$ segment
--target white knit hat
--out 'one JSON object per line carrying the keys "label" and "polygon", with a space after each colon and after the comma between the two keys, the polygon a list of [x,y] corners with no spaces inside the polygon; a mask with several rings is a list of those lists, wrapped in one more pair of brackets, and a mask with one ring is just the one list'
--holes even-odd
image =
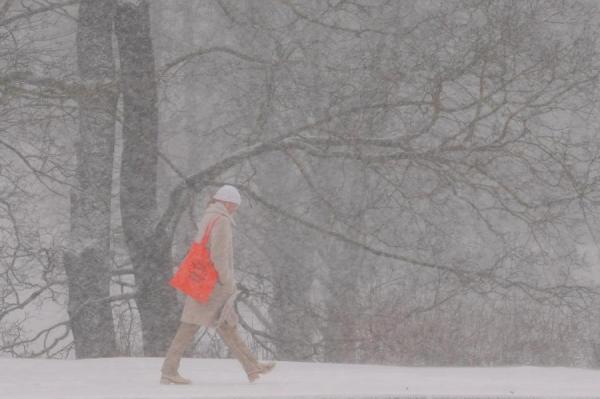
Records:
{"label": "white knit hat", "polygon": [[231,202],[240,205],[241,201],[241,197],[237,189],[230,185],[224,185],[214,194],[213,198],[219,200]]}

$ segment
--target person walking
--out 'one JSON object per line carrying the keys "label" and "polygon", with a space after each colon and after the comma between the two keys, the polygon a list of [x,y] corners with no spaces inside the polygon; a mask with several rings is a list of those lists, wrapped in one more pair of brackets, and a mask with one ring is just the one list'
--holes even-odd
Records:
{"label": "person walking", "polygon": [[273,370],[274,362],[262,363],[258,361],[239,334],[237,327],[239,319],[234,307],[235,299],[239,293],[235,285],[233,262],[232,228],[235,224],[233,216],[241,202],[241,197],[237,189],[230,185],[224,185],[214,194],[205,211],[198,225],[198,233],[193,241],[200,241],[207,229],[212,227],[208,236],[207,248],[209,249],[211,259],[218,273],[218,279],[209,298],[208,302],[202,303],[187,295],[185,301],[178,329],[166,354],[161,370],[161,384],[190,384],[191,380],[181,376],[178,371],[181,358],[200,327],[214,328],[223,341],[240,363],[247,375],[249,381],[254,382],[259,376]]}

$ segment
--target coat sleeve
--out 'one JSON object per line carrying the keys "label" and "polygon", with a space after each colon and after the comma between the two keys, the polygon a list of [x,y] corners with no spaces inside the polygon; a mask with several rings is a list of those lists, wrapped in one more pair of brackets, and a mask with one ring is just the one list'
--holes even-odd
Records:
{"label": "coat sleeve", "polygon": [[232,250],[232,233],[230,223],[225,217],[218,217],[213,227],[211,232],[209,249],[211,257],[215,267],[219,274],[219,282],[224,285],[233,285],[233,273],[232,266],[230,263],[230,254]]}

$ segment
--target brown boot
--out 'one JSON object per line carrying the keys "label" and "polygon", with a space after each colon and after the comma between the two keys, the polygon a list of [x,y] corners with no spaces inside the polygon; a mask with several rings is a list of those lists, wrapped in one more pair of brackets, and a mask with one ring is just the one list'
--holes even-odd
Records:
{"label": "brown boot", "polygon": [[218,333],[230,350],[240,363],[245,371],[250,382],[254,382],[259,376],[261,372],[261,367],[257,360],[239,334],[237,330],[237,326],[233,326],[226,324],[221,324],[217,329]]}
{"label": "brown boot", "polygon": [[252,371],[248,375],[250,382],[254,381],[262,374],[267,374],[275,367],[276,363],[272,362],[260,363],[256,358],[247,345],[244,343],[240,346],[246,357],[248,359],[253,363],[257,364],[257,369]]}
{"label": "brown boot", "polygon": [[178,374],[174,375],[167,375],[163,373],[161,376],[160,383],[163,384],[191,384],[191,380],[188,379],[183,377]]}
{"label": "brown boot", "polygon": [[175,336],[168,350],[161,369],[161,375],[160,384],[190,384],[191,380],[185,378],[179,375],[178,370],[183,353],[192,341],[196,332],[199,328],[199,325],[181,322]]}
{"label": "brown boot", "polygon": [[273,362],[270,362],[266,363],[258,363],[258,369],[250,372],[249,374],[248,372],[248,378],[250,382],[253,382],[260,377],[261,374],[266,374],[272,370],[275,366],[277,364]]}
{"label": "brown boot", "polygon": [[259,363],[260,369],[260,374],[266,374],[270,372],[276,365],[276,363],[274,362],[267,362],[265,363]]}

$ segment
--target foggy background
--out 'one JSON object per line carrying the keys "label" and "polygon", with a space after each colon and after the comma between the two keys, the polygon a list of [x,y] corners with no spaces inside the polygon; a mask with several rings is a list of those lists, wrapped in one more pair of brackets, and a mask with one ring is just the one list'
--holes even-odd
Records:
{"label": "foggy background", "polygon": [[[223,183],[235,185],[243,195],[233,232],[235,275],[243,294],[237,304],[243,336],[263,359],[376,364],[481,366],[525,364],[600,367],[599,268],[600,138],[598,134],[599,4],[593,1],[279,1],[173,0],[169,1],[57,0],[4,0],[0,2],[0,357],[90,358],[116,356],[163,356],[178,323],[183,298],[167,283],[197,233],[196,225],[211,195]],[[229,354],[214,332],[201,330],[188,356],[225,357]]]}

